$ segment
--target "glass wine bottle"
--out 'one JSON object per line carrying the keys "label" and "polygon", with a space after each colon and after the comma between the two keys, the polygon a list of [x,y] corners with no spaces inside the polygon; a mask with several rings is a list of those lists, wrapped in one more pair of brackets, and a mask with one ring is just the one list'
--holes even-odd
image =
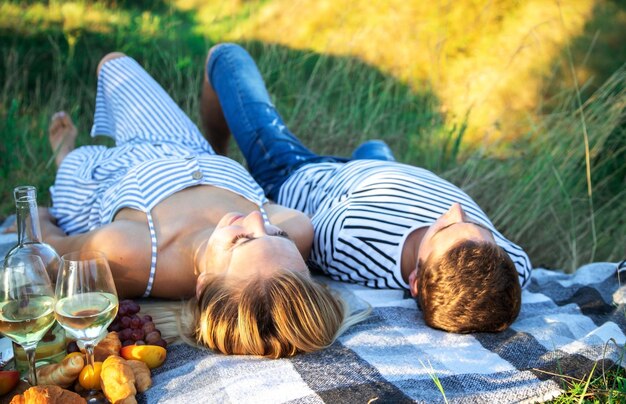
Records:
{"label": "glass wine bottle", "polygon": [[[43,262],[52,283],[56,282],[57,275],[61,262],[59,255],[51,246],[42,241],[37,201],[36,187],[27,185],[14,188],[14,195],[16,207],[18,242],[7,254],[6,258],[22,254],[39,256]],[[57,322],[46,334],[37,346],[35,357],[37,365],[58,362],[65,356],[67,343],[64,329]],[[28,368],[27,355],[21,346],[14,344],[15,362],[16,368],[24,374]]]}
{"label": "glass wine bottle", "polygon": [[25,185],[27,186],[19,186],[14,189],[14,193],[17,215],[17,225],[18,243],[7,253],[6,258],[20,254],[36,255],[41,258],[52,282],[55,283],[60,263],[60,258],[56,251],[49,245],[42,241],[41,230],[39,219],[36,188],[33,186]]}

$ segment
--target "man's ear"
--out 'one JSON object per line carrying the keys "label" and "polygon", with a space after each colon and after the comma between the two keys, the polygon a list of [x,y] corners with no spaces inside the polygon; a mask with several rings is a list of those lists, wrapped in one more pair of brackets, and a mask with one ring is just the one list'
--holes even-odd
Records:
{"label": "man's ear", "polygon": [[419,292],[419,278],[418,276],[419,266],[418,266],[410,273],[409,278],[409,285],[411,296],[415,298],[418,296]]}

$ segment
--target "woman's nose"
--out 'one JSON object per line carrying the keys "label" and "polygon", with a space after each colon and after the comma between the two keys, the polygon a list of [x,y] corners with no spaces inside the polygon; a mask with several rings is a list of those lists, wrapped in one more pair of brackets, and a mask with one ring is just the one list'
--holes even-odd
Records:
{"label": "woman's nose", "polygon": [[264,221],[262,216],[259,211],[253,211],[244,218],[243,222],[244,226],[247,230],[256,234],[266,234]]}

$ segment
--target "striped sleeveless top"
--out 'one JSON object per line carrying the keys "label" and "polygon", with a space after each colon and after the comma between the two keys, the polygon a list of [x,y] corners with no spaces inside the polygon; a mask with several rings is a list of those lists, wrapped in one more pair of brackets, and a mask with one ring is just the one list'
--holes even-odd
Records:
{"label": "striped sleeveless top", "polygon": [[255,203],[267,222],[263,206],[267,201],[262,189],[239,163],[215,153],[198,129],[158,83],[131,57],[120,57],[103,63],[99,74],[92,136],[102,135],[114,138],[117,146],[110,148],[103,146],[84,146],[72,151],[63,161],[57,173],[55,184],[50,189],[53,205],[50,210],[60,228],[70,235],[88,232],[111,222],[118,210],[127,207],[146,213],[151,241],[151,264],[148,283],[144,296],[149,296],[155,279],[158,245],[157,234],[151,212],[157,204],[178,191],[197,185],[209,185],[229,190]]}

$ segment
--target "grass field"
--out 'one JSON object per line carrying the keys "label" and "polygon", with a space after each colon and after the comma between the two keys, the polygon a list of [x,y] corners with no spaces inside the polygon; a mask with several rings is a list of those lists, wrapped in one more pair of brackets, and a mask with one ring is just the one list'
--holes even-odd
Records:
{"label": "grass field", "polygon": [[[533,54],[519,38],[529,38],[515,30],[517,20],[540,27],[544,14],[520,2],[493,1],[488,10],[477,1],[464,1],[430,10],[426,2],[411,2],[410,13],[424,12],[419,31],[402,32],[408,10],[398,5],[385,10],[357,8],[349,14],[325,9],[291,18],[278,14],[281,7],[289,12],[294,6],[278,0],[197,2],[193,1],[153,2],[120,1],[74,2],[1,1],[0,5],[0,156],[0,218],[13,213],[12,187],[28,183],[38,186],[42,206],[49,203],[48,189],[55,176],[54,158],[47,142],[47,122],[54,111],[68,110],[79,128],[78,144],[89,144],[98,59],[115,49],[134,56],[165,88],[194,121],[198,122],[198,101],[202,65],[210,45],[225,40],[239,41],[256,58],[275,102],[289,126],[314,152],[347,156],[364,139],[381,138],[389,143],[400,161],[425,167],[462,186],[484,209],[503,233],[526,249],[535,265],[572,271],[586,262],[626,259],[626,51],[626,4],[622,1],[577,1],[573,9],[551,8],[550,19],[561,23],[561,30],[532,29],[541,55]],[[623,372],[590,384],[591,390],[626,391]],[[494,85],[484,87],[468,86],[464,79],[482,77],[495,69]],[[522,48],[523,63],[509,59],[501,67],[497,59],[508,52],[517,55]],[[393,33],[381,15],[398,13]],[[338,22],[362,15],[370,24],[360,32],[358,21]],[[470,96],[493,91],[481,98],[494,104],[476,104]],[[387,37],[377,37],[376,24],[386,27]],[[423,67],[434,57],[436,70]],[[425,45],[410,41],[417,34]],[[314,7],[307,2],[301,1],[290,4]],[[106,139],[95,139],[99,144],[112,144]]]}

